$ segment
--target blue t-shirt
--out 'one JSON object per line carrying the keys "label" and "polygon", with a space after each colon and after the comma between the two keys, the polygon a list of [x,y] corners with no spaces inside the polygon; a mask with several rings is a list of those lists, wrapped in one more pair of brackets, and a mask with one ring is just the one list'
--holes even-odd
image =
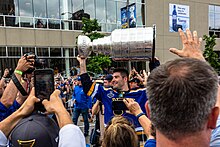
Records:
{"label": "blue t-shirt", "polygon": [[210,142],[210,147],[216,147],[220,146],[220,116],[219,114],[217,121],[216,128],[213,130],[212,131]]}
{"label": "blue t-shirt", "polygon": [[[119,93],[111,88],[105,88],[101,85],[97,84],[93,84],[90,89],[90,92],[86,93],[89,95],[93,98],[94,97],[95,97],[103,103],[104,107],[104,113],[105,111],[104,119],[104,123],[107,124],[111,119],[114,116],[112,108],[112,99],[117,98],[119,98]],[[143,112],[146,113],[145,106],[146,100],[147,102],[146,88],[140,88],[136,90],[131,90],[127,92],[124,93],[123,97],[126,98],[133,98],[140,106]],[[122,116],[123,116],[129,120],[135,126],[136,130],[140,130],[139,129],[136,129],[142,126],[140,124],[139,122],[136,117],[136,116],[133,115],[128,113],[123,113]]]}
{"label": "blue t-shirt", "polygon": [[154,139],[150,139],[148,140],[147,140],[144,146],[145,147],[156,147],[156,140]]}
{"label": "blue t-shirt", "polygon": [[4,120],[6,118],[18,109],[21,105],[15,100],[13,103],[13,105],[8,108],[6,107],[0,102],[0,121]]}
{"label": "blue t-shirt", "polygon": [[72,99],[75,100],[76,100],[75,107],[75,108],[82,109],[88,109],[92,107],[92,102],[91,97],[88,96],[84,93],[83,88],[82,86],[75,86],[74,91],[72,95]]}

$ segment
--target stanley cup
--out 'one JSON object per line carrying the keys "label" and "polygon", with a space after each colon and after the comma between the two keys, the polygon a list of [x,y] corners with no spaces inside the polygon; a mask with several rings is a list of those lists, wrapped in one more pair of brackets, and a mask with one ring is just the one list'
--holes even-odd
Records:
{"label": "stanley cup", "polygon": [[117,29],[112,32],[110,36],[105,37],[96,39],[91,42],[90,38],[86,37],[88,36],[79,35],[78,40],[78,52],[80,56],[85,58],[89,56],[91,52],[92,51],[99,54],[109,55],[115,60],[146,60],[150,58],[151,58],[152,54],[154,33],[153,27],[148,27],[146,28],[137,28],[121,29]]}

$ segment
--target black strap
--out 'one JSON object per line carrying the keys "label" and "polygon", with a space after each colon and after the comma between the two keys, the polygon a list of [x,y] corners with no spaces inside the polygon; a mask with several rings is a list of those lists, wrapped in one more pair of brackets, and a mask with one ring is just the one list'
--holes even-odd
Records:
{"label": "black strap", "polygon": [[14,73],[12,75],[12,80],[17,88],[23,96],[27,96],[28,94],[27,93],[23,87],[18,80]]}

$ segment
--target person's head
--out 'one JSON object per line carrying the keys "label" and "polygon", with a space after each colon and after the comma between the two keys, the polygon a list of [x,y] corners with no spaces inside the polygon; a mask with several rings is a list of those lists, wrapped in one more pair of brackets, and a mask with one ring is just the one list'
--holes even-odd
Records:
{"label": "person's head", "polygon": [[77,77],[77,81],[76,85],[81,86],[82,86],[81,79],[81,77],[79,76]]}
{"label": "person's head", "polygon": [[18,123],[13,130],[12,130],[9,138],[11,146],[16,147],[26,146],[29,147],[33,146],[36,147],[40,147],[44,146],[53,147],[58,146],[58,140],[59,128],[55,121],[49,117],[43,114],[32,113],[31,115],[24,118],[20,121]]}
{"label": "person's head", "polygon": [[138,138],[135,132],[133,125],[125,118],[121,116],[115,116],[117,117],[113,117],[111,121],[110,121],[108,125],[105,129],[104,136],[102,143],[102,146],[105,147],[138,147]]}
{"label": "person's head", "polygon": [[112,82],[113,76],[110,74],[108,75],[104,78],[104,82],[103,86],[106,88],[108,88],[112,86]]}
{"label": "person's head", "polygon": [[129,83],[130,89],[134,89],[139,88],[140,80],[136,78],[134,78],[130,80]]}
{"label": "person's head", "polygon": [[147,83],[147,91],[149,100],[150,118],[157,131],[165,136],[170,140],[174,140],[179,139],[193,135],[197,134],[204,130],[211,131],[211,129],[215,128],[218,110],[215,106],[217,96],[218,84],[218,78],[216,73],[212,67],[205,62],[196,59],[186,58],[184,59],[178,59],[170,61],[152,71],[148,78]]}
{"label": "person's head", "polygon": [[113,77],[112,81],[113,89],[121,90],[123,91],[128,90],[128,78],[129,74],[127,70],[126,69],[118,68],[114,70],[113,73]]}

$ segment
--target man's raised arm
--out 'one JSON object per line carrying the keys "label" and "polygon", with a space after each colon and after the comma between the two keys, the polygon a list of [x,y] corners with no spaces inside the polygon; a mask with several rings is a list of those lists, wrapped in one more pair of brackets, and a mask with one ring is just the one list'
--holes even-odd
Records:
{"label": "man's raised arm", "polygon": [[179,30],[178,29],[179,33],[179,34],[181,38],[183,46],[182,50],[177,49],[175,48],[171,48],[169,49],[170,51],[171,52],[179,56],[179,57],[183,57],[194,58],[205,61],[205,57],[204,59],[203,54],[201,50],[201,46],[202,38],[198,38],[197,33],[196,31],[193,31],[193,35],[189,29],[186,29],[186,36],[185,34],[180,28]]}
{"label": "man's raised arm", "polygon": [[[0,100],[1,103],[8,108],[9,107],[12,105],[17,95],[18,91],[17,87],[15,85],[12,80],[11,80],[5,90]],[[24,57],[23,55],[19,60],[16,68],[14,74],[20,83],[20,80],[21,82],[22,73],[26,71],[27,69],[32,68],[33,68],[34,63],[34,59],[33,57],[35,56],[30,56]]]}

